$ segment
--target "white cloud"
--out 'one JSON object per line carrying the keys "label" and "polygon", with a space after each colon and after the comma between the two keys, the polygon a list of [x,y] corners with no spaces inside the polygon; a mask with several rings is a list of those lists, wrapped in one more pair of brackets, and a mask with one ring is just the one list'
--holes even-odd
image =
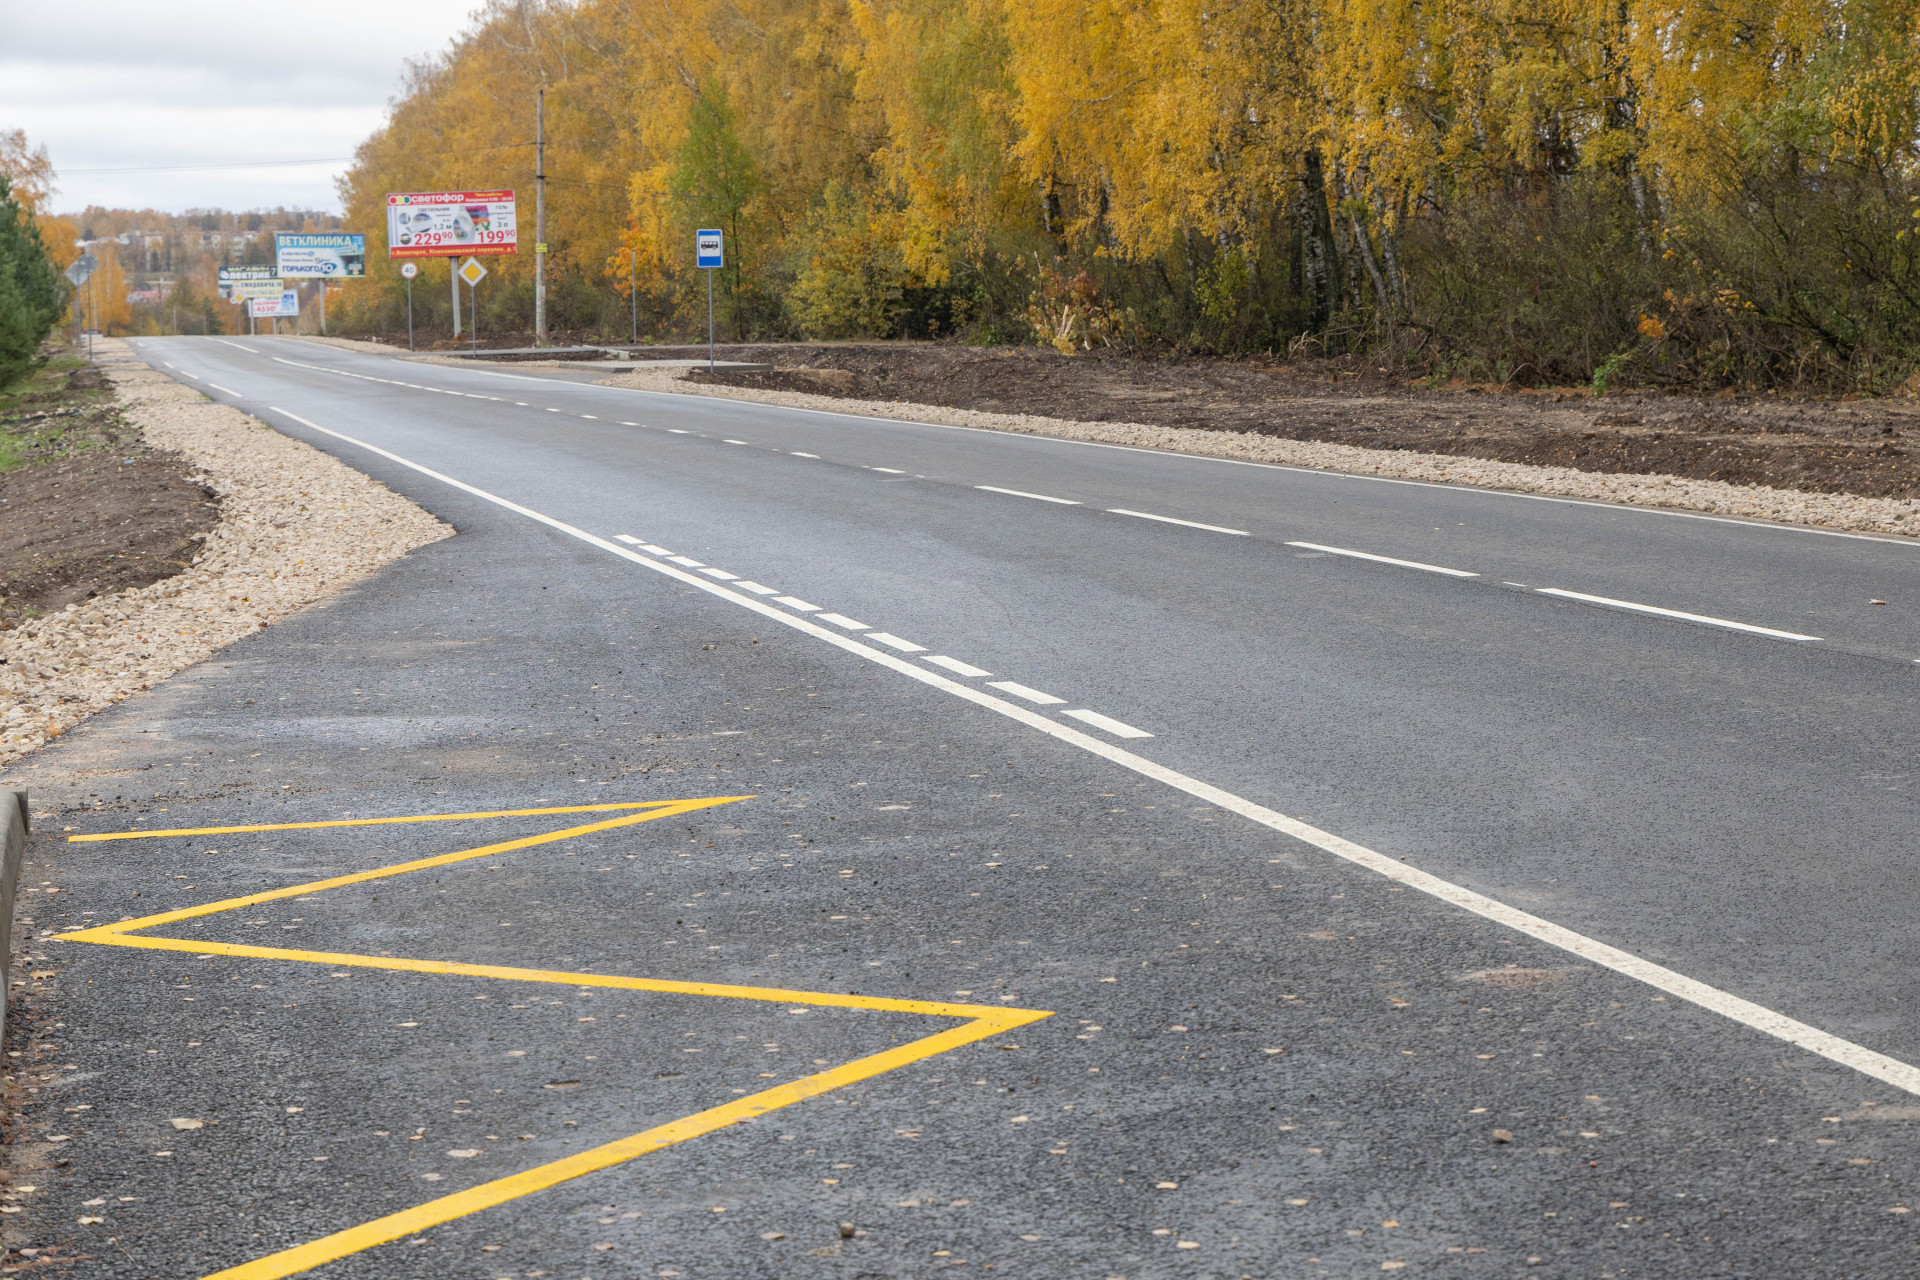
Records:
{"label": "white cloud", "polygon": [[[404,61],[440,51],[466,27],[477,0],[410,0],[403,4],[340,0],[315,8],[211,0],[169,4],[108,0],[86,4],[84,20],[43,0],[0,0],[0,129],[23,128],[35,144],[45,143],[60,174],[55,207],[74,210],[90,204],[155,208],[291,206],[338,209],[333,181],[356,146],[382,122],[386,103],[399,87]],[[266,161],[334,161],[298,166],[172,169],[167,166],[254,166]]]}

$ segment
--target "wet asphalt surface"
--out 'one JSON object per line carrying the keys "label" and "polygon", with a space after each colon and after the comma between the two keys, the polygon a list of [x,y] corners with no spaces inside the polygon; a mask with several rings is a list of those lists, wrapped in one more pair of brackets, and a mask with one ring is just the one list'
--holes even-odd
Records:
{"label": "wet asphalt surface", "polygon": [[[9,1265],[60,1276],[199,1277],[955,1025],[946,1018],[61,942],[58,933],[572,826],[590,814],[68,844],[67,835],[734,796],[734,804],[152,929],[163,937],[1050,1010],[1044,1020],[321,1266],[322,1277],[1052,1277],[1912,1275],[1918,1099],[1463,913],[466,494],[311,434],[457,526],[461,533],[89,722],[10,772],[33,791],[36,822],[20,909],[33,956],[7,1047],[24,1124],[8,1154],[23,1211],[5,1220]],[[1245,665],[1225,695],[1273,713],[1271,734],[1232,721],[1210,741],[1166,709],[1252,643],[1221,627],[1218,653],[1118,630],[1093,592],[1078,635],[1023,620],[1028,667],[1010,666],[992,617],[959,655],[1050,688],[1082,680],[1090,705],[1162,734],[1142,750],[1303,813],[1317,775],[1327,788],[1313,819],[1581,927],[1910,1059],[1902,792],[1901,671],[1874,653],[1769,649],[1695,629],[1593,631],[1594,610],[1552,614],[1629,663],[1578,665],[1613,694],[1513,718],[1474,759],[1445,710],[1472,721],[1472,682],[1356,661],[1344,683],[1297,632],[1282,635],[1301,686]],[[804,562],[832,538],[702,455],[676,467],[670,494],[603,470],[633,532],[820,600]],[[1315,628],[1362,657],[1366,634],[1468,635],[1435,665],[1480,663],[1489,682],[1527,674],[1438,593],[1371,607],[1359,587],[1317,585]],[[500,428],[495,476],[450,467],[493,439],[482,416],[426,462],[525,502],[582,464],[569,444]],[[1806,897],[1841,899],[1817,919],[1721,861],[1710,831],[1800,769],[1799,820],[1744,813]],[[939,495],[916,529],[896,510],[865,512],[847,564],[880,561],[887,535],[906,544],[893,583],[970,584],[937,561]],[[1635,836],[1601,867],[1552,823],[1487,810],[1504,789],[1520,813],[1557,787],[1605,807]],[[1812,737],[1818,761],[1727,740],[1719,721],[1760,705]],[[851,572],[828,604],[912,636],[911,619]],[[1070,560],[1093,551],[1018,506],[988,522]],[[1320,697],[1358,719],[1317,750],[1271,707],[1313,712]],[[1403,771],[1367,791],[1332,785],[1363,765],[1361,740],[1388,742]],[[1658,762],[1606,749],[1633,714],[1661,725]],[[377,442],[415,457],[445,428],[426,421]],[[1835,835],[1821,808],[1875,802],[1883,807]],[[1675,804],[1697,816],[1639,859]],[[1470,604],[1501,619],[1517,597],[1489,590]],[[1057,664],[1068,643],[1099,651],[1082,667]],[[773,568],[743,559],[747,527]],[[353,386],[368,407],[396,393]],[[537,483],[525,459],[554,451]]]}

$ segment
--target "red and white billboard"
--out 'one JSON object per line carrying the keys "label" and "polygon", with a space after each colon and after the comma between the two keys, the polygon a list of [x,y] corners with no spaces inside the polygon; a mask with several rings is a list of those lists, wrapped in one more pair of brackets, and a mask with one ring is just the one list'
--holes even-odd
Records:
{"label": "red and white billboard", "polygon": [[513,190],[472,192],[389,193],[388,200],[388,255],[392,259],[442,256],[517,254],[517,224]]}

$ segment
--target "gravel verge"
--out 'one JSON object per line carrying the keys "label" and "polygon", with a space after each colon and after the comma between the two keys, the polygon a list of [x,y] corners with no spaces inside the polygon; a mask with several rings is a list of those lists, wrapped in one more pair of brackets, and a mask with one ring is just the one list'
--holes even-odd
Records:
{"label": "gravel verge", "polygon": [[1522,492],[1629,505],[1682,510],[1883,535],[1920,536],[1920,499],[1882,498],[1743,485],[1665,475],[1595,473],[1566,468],[1300,440],[1250,432],[1217,431],[1124,422],[1094,422],[933,406],[902,401],[855,400],[817,394],[732,387],[687,381],[687,370],[640,368],[597,379],[601,384],[649,391],[705,396],[989,430],[1017,432],[1281,465]]}
{"label": "gravel verge", "polygon": [[0,765],[13,762],[92,713],[148,688],[244,635],[256,631],[348,586],[417,547],[451,536],[453,529],[386,487],[304,443],[291,439],[230,406],[218,405],[136,359],[125,342],[96,340],[96,359],[114,383],[124,414],[148,446],[178,454],[199,470],[194,479],[219,495],[221,518],[188,568],[162,581],[72,605],[0,635]]}

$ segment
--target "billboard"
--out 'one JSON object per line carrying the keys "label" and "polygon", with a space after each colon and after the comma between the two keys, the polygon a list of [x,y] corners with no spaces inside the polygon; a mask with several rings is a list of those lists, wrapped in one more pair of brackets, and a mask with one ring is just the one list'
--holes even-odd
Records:
{"label": "billboard", "polygon": [[359,278],[365,275],[365,235],[352,233],[328,232],[324,233],[278,233],[275,238],[277,273],[281,278]]}
{"label": "billboard", "polygon": [[222,266],[218,273],[218,291],[222,300],[237,301],[245,300],[246,295],[236,296],[233,291],[234,282],[243,280],[258,281],[278,281],[276,268],[266,265],[248,266]]}
{"label": "billboard", "polygon": [[513,190],[477,192],[391,193],[387,198],[389,258],[517,254],[517,226]]}
{"label": "billboard", "polygon": [[299,314],[298,294],[291,290],[287,290],[272,298],[256,298],[249,301],[250,313],[254,318],[295,317]]}
{"label": "billboard", "polygon": [[246,277],[235,279],[226,285],[226,295],[231,301],[244,302],[265,299],[278,299],[281,295],[285,286],[277,276],[263,277]]}

